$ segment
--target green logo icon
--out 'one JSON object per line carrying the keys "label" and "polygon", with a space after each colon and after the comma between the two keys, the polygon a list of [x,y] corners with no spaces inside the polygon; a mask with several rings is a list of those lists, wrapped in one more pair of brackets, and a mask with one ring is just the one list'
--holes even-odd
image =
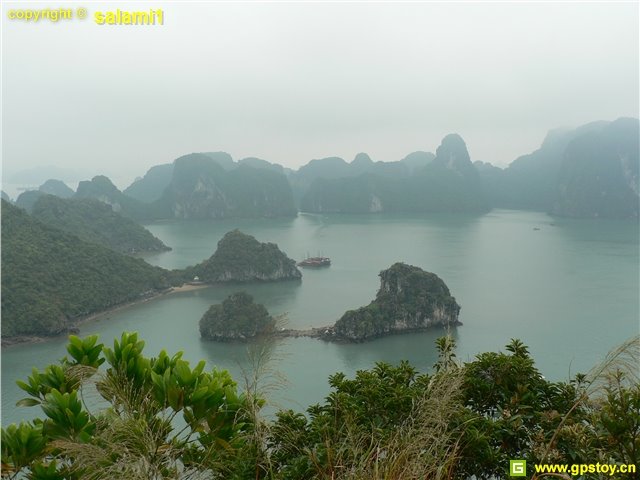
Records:
{"label": "green logo icon", "polygon": [[513,477],[521,477],[526,476],[526,460],[510,460],[510,464],[509,475]]}

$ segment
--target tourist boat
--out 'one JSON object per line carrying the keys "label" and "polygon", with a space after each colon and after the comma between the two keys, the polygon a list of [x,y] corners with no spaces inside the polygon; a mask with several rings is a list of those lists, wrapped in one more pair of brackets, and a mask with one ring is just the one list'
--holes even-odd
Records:
{"label": "tourist boat", "polygon": [[330,266],[331,262],[330,258],[326,257],[322,257],[309,257],[297,263],[297,266],[304,267],[323,267]]}

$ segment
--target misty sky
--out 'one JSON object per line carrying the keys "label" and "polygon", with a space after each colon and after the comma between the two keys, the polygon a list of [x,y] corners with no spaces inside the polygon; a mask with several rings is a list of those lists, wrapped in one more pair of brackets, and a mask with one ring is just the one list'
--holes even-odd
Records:
{"label": "misty sky", "polygon": [[[398,160],[414,150],[434,151],[445,134],[457,131],[466,141],[472,159],[506,165],[520,155],[536,149],[550,128],[638,115],[639,30],[638,2],[614,3],[289,3],[131,2],[91,3],[47,3],[5,2],[2,8],[2,161],[5,174],[40,165],[53,165],[80,170],[88,176],[107,173],[122,187],[154,165],[168,162],[183,154],[199,151],[227,151],[236,159],[252,155],[295,168],[314,158],[338,155],[349,161],[362,150],[376,160]],[[95,11],[148,9],[163,8],[164,26],[99,26],[92,21]],[[54,8],[86,6],[90,17],[85,20],[29,23],[7,19],[8,10]]]}

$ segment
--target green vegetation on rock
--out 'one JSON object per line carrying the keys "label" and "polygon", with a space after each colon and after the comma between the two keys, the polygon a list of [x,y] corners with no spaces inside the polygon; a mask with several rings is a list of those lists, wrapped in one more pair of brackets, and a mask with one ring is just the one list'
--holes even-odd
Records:
{"label": "green vegetation on rock", "polygon": [[411,171],[419,170],[425,167],[432,162],[435,157],[434,153],[421,151],[417,151],[409,154],[402,159],[401,162],[408,166]]}
{"label": "green vegetation on rock", "polygon": [[300,202],[302,211],[325,213],[423,212],[486,212],[489,208],[480,177],[469,157],[465,143],[459,135],[453,134],[445,137],[438,149],[435,157],[423,152],[416,152],[400,162],[372,162],[361,153],[351,165],[357,164],[348,170],[349,174],[338,176],[346,168],[336,169],[331,177],[315,166],[308,173],[320,170],[315,179],[307,188]]}
{"label": "green vegetation on rock", "polygon": [[457,326],[460,308],[444,282],[436,275],[416,267],[401,263],[397,263],[380,273],[381,285],[374,301],[364,307],[346,312],[334,325],[333,334],[339,338],[351,341],[361,341],[393,333],[420,330],[434,326]]}
{"label": "green vegetation on rock", "polygon": [[173,170],[173,164],[165,164],[155,166],[149,169],[143,177],[138,179],[123,191],[124,194],[142,202],[151,203],[159,199],[171,181]]}
{"label": "green vegetation on rock", "polygon": [[15,205],[27,211],[27,212],[31,212],[32,208],[39,198],[45,195],[45,193],[38,190],[29,190],[21,193],[16,199]]}
{"label": "green vegetation on rock", "polygon": [[565,149],[563,161],[559,172],[556,199],[552,210],[554,214],[573,217],[638,218],[640,205],[640,164],[639,151],[640,126],[637,119],[621,118],[605,126],[600,130],[578,136],[571,141]]}
{"label": "green vegetation on rock", "polygon": [[127,254],[171,250],[166,245],[138,223],[113,211],[112,207],[96,199],[86,198],[63,199],[50,195],[44,195],[34,204],[31,214],[35,218],[45,224],[78,236],[80,239],[107,247],[118,252]]}
{"label": "green vegetation on rock", "polygon": [[600,121],[587,124],[574,129],[559,129],[550,131],[538,150],[515,159],[504,171],[489,164],[476,163],[492,206],[499,208],[523,209],[550,212],[555,215],[573,217],[637,218],[640,201],[640,190],[639,175],[640,161],[638,156],[639,130],[638,118],[621,118],[612,122]]}
{"label": "green vegetation on rock", "polygon": [[226,282],[271,281],[298,279],[302,276],[294,261],[286,256],[275,243],[261,243],[251,236],[243,233],[237,229],[227,233],[218,243],[215,253],[207,260],[193,267],[186,269],[185,278],[189,280],[196,276],[202,281],[207,283]]}
{"label": "green vegetation on rock", "polygon": [[239,160],[238,163],[239,165],[243,165],[257,169],[270,170],[280,174],[284,174],[285,170],[283,166],[276,163],[272,163],[262,159],[254,157],[249,157]]}
{"label": "green vegetation on rock", "polygon": [[216,160],[209,155],[195,153],[178,158],[174,163],[173,175],[170,183],[159,200],[155,203],[157,211],[165,218],[205,219],[212,218],[245,217],[255,218],[260,217],[294,216],[298,213],[294,205],[290,186],[283,174],[275,171],[243,165],[233,167],[227,170],[220,165],[220,159]]}
{"label": "green vegetation on rock", "polygon": [[83,181],[79,183],[75,198],[91,198],[96,199],[111,206],[114,212],[127,216],[135,220],[141,220],[158,218],[158,214],[151,206],[137,200],[124,194],[105,176],[100,175],[92,178],[92,181]]}
{"label": "green vegetation on rock", "polygon": [[87,315],[133,300],[169,287],[168,272],[148,264],[142,260],[122,255],[102,246],[86,242],[73,235],[45,225],[33,218],[21,209],[2,200],[2,337],[38,335],[55,335],[67,330],[75,325],[75,321]]}
{"label": "green vegetation on rock", "polygon": [[[49,204],[43,206],[43,212],[56,208],[65,209],[65,218],[82,223],[74,227],[87,236],[88,241],[41,222],[21,209],[2,200],[2,334],[4,342],[16,342],[28,336],[51,336],[73,329],[78,321],[87,315],[98,313],[123,303],[137,300],[191,280],[197,275],[205,282],[240,282],[300,279],[302,275],[294,263],[272,243],[260,243],[254,238],[237,231],[230,232],[219,242],[217,250],[210,259],[194,267],[170,271],[149,265],[141,259],[132,258],[95,243],[114,239],[106,235],[95,237],[76,216],[84,213],[88,204],[88,215],[99,213],[98,217],[109,225],[100,209],[111,209],[106,205],[95,205],[92,200],[66,200],[53,198]],[[117,239],[123,246],[124,237]]]}
{"label": "green vegetation on rock", "polygon": [[61,198],[71,198],[75,192],[70,188],[62,181],[53,179],[49,179],[39,187],[39,191],[50,195],[54,195]]}
{"label": "green vegetation on rock", "polygon": [[270,333],[274,329],[275,321],[263,305],[254,303],[252,296],[245,292],[239,292],[231,295],[220,304],[212,305],[202,317],[199,324],[200,333],[202,337],[210,340],[227,341],[239,340],[244,341],[266,333]]}

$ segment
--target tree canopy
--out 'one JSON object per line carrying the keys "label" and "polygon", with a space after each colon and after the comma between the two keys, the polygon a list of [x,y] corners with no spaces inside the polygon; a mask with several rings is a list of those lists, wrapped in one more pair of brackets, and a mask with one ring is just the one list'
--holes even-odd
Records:
{"label": "tree canopy", "polygon": [[[329,378],[331,391],[323,402],[309,407],[305,413],[281,409],[272,421],[259,415],[265,400],[250,382],[243,394],[226,371],[205,369],[204,361],[193,367],[178,353],[171,356],[164,351],[152,359],[143,355],[144,342],[134,333],[124,333],[110,348],[98,343],[96,335],[81,339],[71,335],[65,359],[33,374],[19,385],[28,395],[18,405],[41,408],[45,418],[2,428],[2,476],[12,479],[25,474],[32,479],[229,479],[449,479],[453,478],[508,479],[509,459],[526,459],[529,463],[590,464],[595,463],[637,466],[640,461],[640,386],[637,371],[640,338],[631,339],[588,374],[578,374],[569,382],[549,382],[538,372],[525,344],[513,339],[503,352],[485,352],[463,365],[455,359],[455,344],[449,336],[437,341],[440,356],[433,373],[421,373],[405,361],[396,366],[381,363],[350,378],[339,372]],[[85,402],[91,391],[99,394],[107,409]],[[640,479],[637,470],[624,478]],[[530,478],[543,478],[529,468]]]}
{"label": "tree canopy", "polygon": [[170,287],[169,272],[138,259],[119,254],[105,247],[84,241],[73,235],[45,225],[34,219],[24,211],[2,200],[2,337],[25,335],[53,335],[67,330],[77,318],[140,298],[149,293]]}
{"label": "tree canopy", "polygon": [[238,292],[231,295],[220,304],[212,305],[202,317],[199,324],[200,333],[203,338],[214,340],[247,340],[272,330],[276,322],[263,305],[254,303],[252,296],[245,292]]}

